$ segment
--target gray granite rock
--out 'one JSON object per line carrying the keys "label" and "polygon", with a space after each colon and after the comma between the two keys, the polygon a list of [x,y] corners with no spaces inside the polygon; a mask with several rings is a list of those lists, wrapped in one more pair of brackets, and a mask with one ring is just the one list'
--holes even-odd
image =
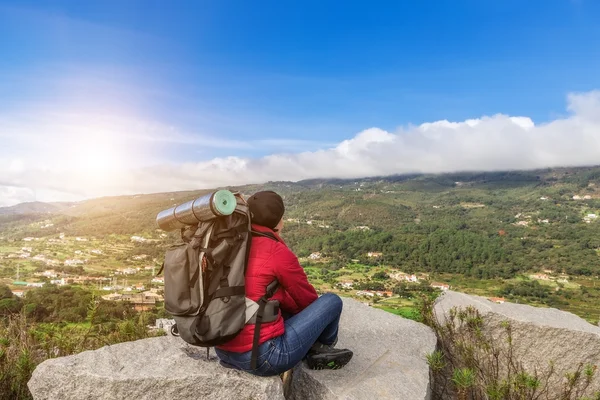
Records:
{"label": "gray granite rock", "polygon": [[249,374],[220,367],[213,351],[209,360],[204,349],[188,345],[179,338],[171,337],[158,337],[113,345],[71,356],[47,360],[36,368],[28,385],[35,400],[57,399],[72,400],[173,399],[250,400],[284,400],[282,382],[278,377],[266,378],[255,377]]}
{"label": "gray granite rock", "polygon": [[302,364],[295,369],[292,387],[292,399],[297,400],[337,399],[360,400],[366,399],[397,400],[421,400],[430,398],[429,371],[425,355],[435,350],[436,338],[431,329],[423,325],[368,306],[351,299],[344,298],[344,308],[340,324],[338,348],[349,348],[355,353],[352,361],[342,369],[314,371],[306,369]]}
{"label": "gray granite rock", "polygon": [[[554,367],[557,373],[551,383],[559,387],[566,372],[576,370],[580,363],[588,363],[600,366],[600,328],[591,324],[574,314],[551,308],[539,308],[526,305],[510,303],[497,304],[482,297],[469,295],[448,290],[437,302],[435,306],[435,313],[439,321],[443,318],[451,308],[471,306],[477,308],[484,318],[485,331],[494,337],[504,337],[504,328],[500,325],[505,321],[509,321],[512,327],[514,348],[516,359],[523,363],[524,367],[531,371],[535,368],[541,374],[546,373],[550,362],[554,362]],[[595,383],[590,387],[590,391],[600,390],[600,380],[596,379]]]}
{"label": "gray granite rock", "polygon": [[[279,377],[261,378],[245,373],[220,367],[214,354],[207,361],[205,350],[187,344],[177,337],[160,337],[115,345],[66,357],[48,360],[38,366],[29,382],[29,387],[35,400],[58,399],[70,400],[97,399],[109,400],[124,399],[192,399],[283,400],[284,387]],[[429,371],[424,356],[435,349],[436,339],[432,331],[424,325],[369,307],[352,299],[344,299],[344,311],[342,315],[338,347],[348,347],[354,351],[354,358],[345,368],[335,371],[310,371],[301,366],[295,369],[290,386],[290,398],[298,400],[325,399],[347,399],[356,400],[369,399],[420,400],[429,398]]]}

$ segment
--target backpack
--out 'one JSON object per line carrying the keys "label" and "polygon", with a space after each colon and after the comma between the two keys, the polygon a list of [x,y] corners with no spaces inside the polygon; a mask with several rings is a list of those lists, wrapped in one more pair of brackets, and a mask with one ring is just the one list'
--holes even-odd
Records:
{"label": "backpack", "polygon": [[278,315],[279,302],[267,300],[272,297],[278,286],[278,281],[274,281],[265,288],[265,294],[257,303],[245,297],[245,275],[252,236],[263,236],[278,240],[275,236],[269,233],[251,231],[251,220],[248,206],[242,196],[236,193],[236,208],[231,215],[218,217],[181,229],[182,242],[171,247],[166,252],[164,262],[160,272],[164,270],[164,288],[165,308],[176,320],[170,332],[195,346],[210,347],[224,344],[239,334],[246,324],[255,324],[251,362],[251,367],[255,370],[261,323],[275,321]]}

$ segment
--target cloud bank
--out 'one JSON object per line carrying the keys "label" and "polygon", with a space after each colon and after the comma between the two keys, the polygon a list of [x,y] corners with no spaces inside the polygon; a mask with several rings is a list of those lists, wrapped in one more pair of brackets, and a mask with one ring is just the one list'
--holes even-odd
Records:
{"label": "cloud bank", "polygon": [[[537,126],[529,117],[516,117],[499,114],[461,122],[439,121],[400,128],[393,133],[377,128],[370,128],[336,145],[316,151],[303,152],[300,143],[296,152],[274,154],[259,158],[229,157],[215,158],[209,161],[180,163],[166,162],[143,166],[123,166],[109,174],[92,173],[75,165],[68,169],[63,168],[30,166],[16,158],[0,160],[0,206],[32,200],[32,193],[39,200],[46,201],[114,195],[196,189],[280,180],[294,181],[312,178],[351,178],[408,173],[432,173],[477,170],[499,170],[528,169],[557,166],[591,165],[600,163],[600,90],[586,93],[570,94],[567,99],[567,116]],[[148,132],[153,141],[174,141],[202,147],[202,141],[176,135],[169,139],[169,131],[161,130],[160,134]],[[237,143],[229,143],[234,149]]]}

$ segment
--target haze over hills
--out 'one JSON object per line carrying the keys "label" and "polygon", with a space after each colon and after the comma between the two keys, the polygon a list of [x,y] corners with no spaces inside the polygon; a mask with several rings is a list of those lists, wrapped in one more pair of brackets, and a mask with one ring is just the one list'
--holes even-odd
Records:
{"label": "haze over hills", "polygon": [[53,203],[39,202],[27,202],[18,204],[13,206],[5,207],[0,207],[0,215],[25,214],[48,213],[48,214],[57,213],[62,211],[66,208],[70,206],[70,203],[63,203],[59,202]]}
{"label": "haze over hills", "polygon": [[[386,216],[387,212],[392,214],[405,212],[407,207],[416,209],[442,197],[452,198],[463,195],[468,198],[494,196],[504,193],[510,195],[518,192],[502,192],[530,187],[529,196],[523,194],[523,199],[542,193],[555,192],[564,198],[570,190],[578,193],[582,190],[596,199],[596,182],[600,174],[600,167],[583,167],[578,168],[560,168],[526,171],[492,172],[475,172],[429,175],[421,174],[369,177],[358,179],[313,179],[294,182],[283,181],[239,186],[227,186],[206,190],[159,193],[104,197],[76,202],[29,202],[7,207],[0,207],[0,216],[26,215],[30,218],[50,215],[71,217],[70,224],[80,220],[103,218],[113,219],[119,217],[127,221],[143,221],[144,229],[152,229],[154,218],[159,211],[217,189],[225,188],[248,195],[258,190],[275,190],[286,198],[287,216],[295,217],[299,214],[309,217],[322,217],[333,220],[338,219],[351,221],[346,215],[351,210],[362,206],[368,209],[379,206],[381,213],[373,212],[368,217],[377,226],[386,226],[390,223]],[[421,202],[415,199],[426,193]],[[361,218],[357,218],[356,223],[360,223]]]}

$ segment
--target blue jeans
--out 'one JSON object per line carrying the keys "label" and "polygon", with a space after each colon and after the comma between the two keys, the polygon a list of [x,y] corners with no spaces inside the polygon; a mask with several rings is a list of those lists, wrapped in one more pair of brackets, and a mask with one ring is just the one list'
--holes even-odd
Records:
{"label": "blue jeans", "polygon": [[327,292],[316,300],[301,312],[285,320],[285,331],[282,335],[266,341],[259,346],[257,365],[257,369],[251,370],[251,351],[243,353],[230,352],[216,349],[216,353],[223,363],[258,376],[275,376],[292,368],[302,360],[316,341],[326,345],[332,345],[337,339],[339,320],[341,315],[343,303],[339,296]]}

